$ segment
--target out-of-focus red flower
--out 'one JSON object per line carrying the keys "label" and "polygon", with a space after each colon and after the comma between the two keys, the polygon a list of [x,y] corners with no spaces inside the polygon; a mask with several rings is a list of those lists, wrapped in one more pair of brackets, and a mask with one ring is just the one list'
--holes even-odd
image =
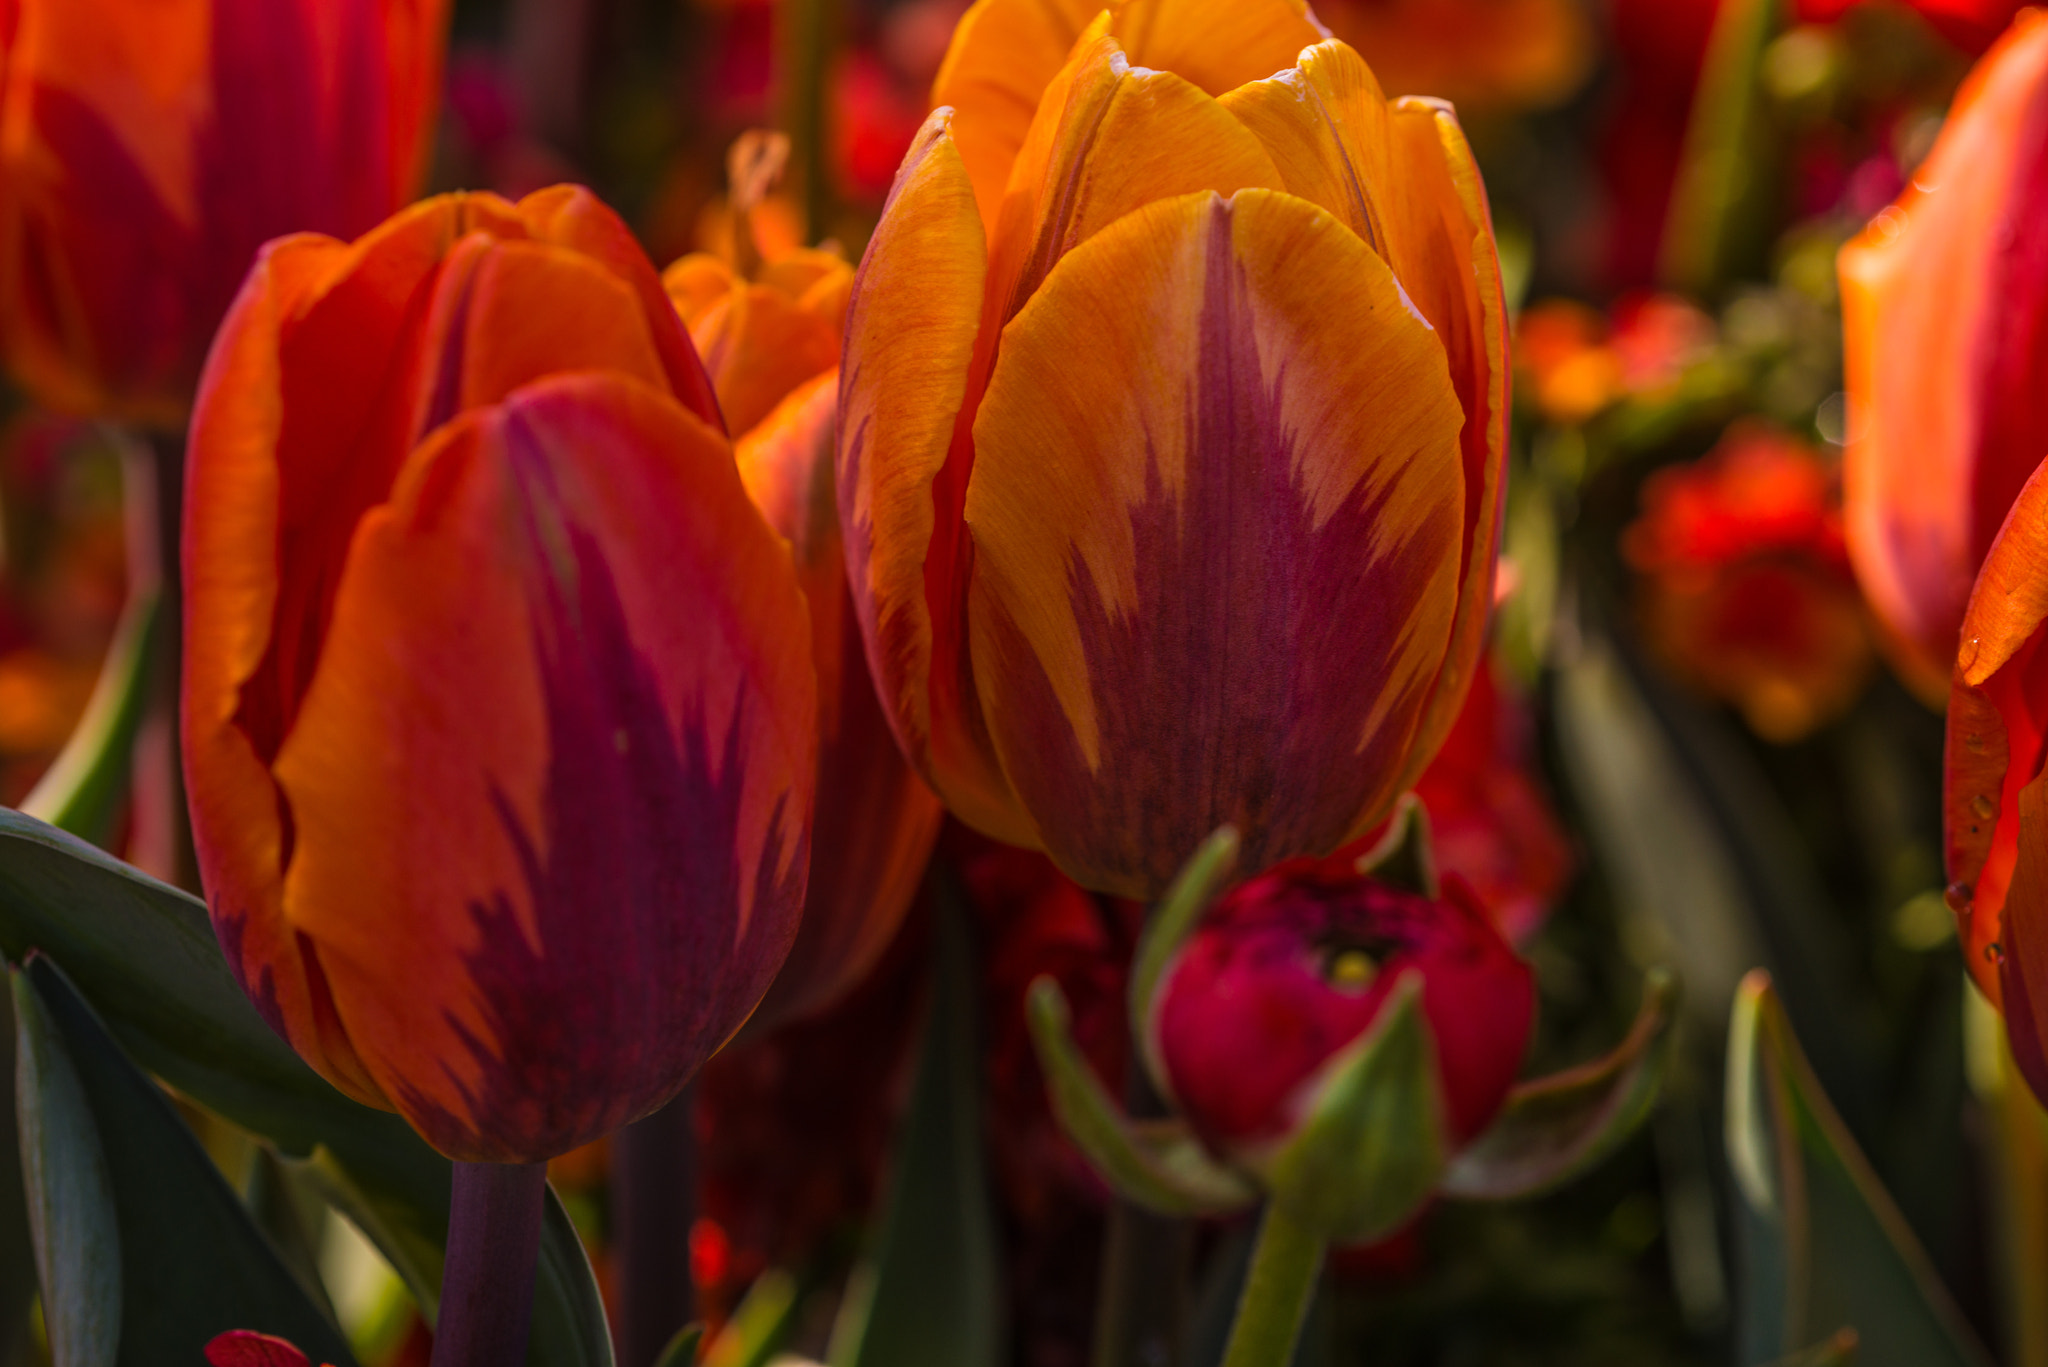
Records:
{"label": "out-of-focus red flower", "polygon": [[1476,108],[1524,108],[1551,105],[1571,95],[1588,76],[1596,43],[1586,8],[1572,0],[1324,0],[1313,8],[1335,37],[1355,47],[1371,65],[1389,94],[1438,97]]}
{"label": "out-of-focus red flower", "polygon": [[1775,741],[1793,740],[1836,716],[1853,701],[1867,675],[1872,653],[1866,622],[1844,546],[1835,474],[1815,449],[1771,429],[1743,426],[1731,431],[1715,449],[1694,463],[1657,471],[1642,486],[1642,513],[1623,535],[1623,554],[1640,576],[1638,606],[1647,643],[1675,674],[1708,694],[1737,706],[1756,733]]}
{"label": "out-of-focus red flower", "polygon": [[2048,406],[2041,394],[2048,371],[2048,14],[2025,13],[1964,82],[1934,147],[1899,200],[1879,214],[1840,254],[1849,427],[1845,459],[1848,539],[1857,575],[1883,631],[1881,643],[1906,682],[1932,703],[1945,696],[1973,579],[2020,488],[2048,448]]}
{"label": "out-of-focus red flower", "polygon": [[1300,862],[1271,871],[1231,889],[1170,961],[1153,1003],[1149,1046],[1163,1067],[1178,1110],[1219,1155],[1253,1162],[1292,1134],[1313,1105],[1325,1066],[1377,1020],[1395,984],[1411,969],[1422,975],[1421,1010],[1431,1030],[1450,1147],[1463,1146],[1490,1124],[1515,1080],[1533,1023],[1534,979],[1460,879],[1448,879],[1445,898],[1434,901],[1372,881],[1341,861]]}
{"label": "out-of-focus red flower", "polygon": [[926,107],[922,86],[901,79],[874,53],[856,49],[846,54],[833,76],[835,165],[842,193],[855,201],[878,205],[887,194],[896,171],[924,119]]}
{"label": "out-of-focus red flower", "polygon": [[443,1152],[465,1160],[538,1161],[582,1144],[663,1105],[754,1011],[789,949],[803,901],[816,759],[815,679],[806,606],[785,544],[748,501],[701,367],[658,278],[621,220],[584,191],[565,186],[512,204],[491,195],[449,195],[414,206],[353,244],[302,234],[269,244],[220,332],[194,412],[185,511],[184,753],[194,836],[215,925],[232,968],[267,1020],[321,1073],[357,1100],[398,1110]]}
{"label": "out-of-focus red flower", "polygon": [[1606,261],[1609,285],[1623,288],[1647,286],[1654,280],[1664,227],[1702,63],[1720,0],[1615,0],[1609,8],[1617,84],[1600,141],[1600,161],[1607,198],[1608,223]]}
{"label": "out-of-focus red flower", "polygon": [[1526,702],[1491,664],[1481,669],[1445,745],[1414,788],[1428,814],[1437,867],[1464,880],[1505,936],[1513,943],[1524,943],[1544,921],[1574,870],[1574,850],[1534,769],[1532,727]]}
{"label": "out-of-focus red flower", "polygon": [[14,375],[50,407],[172,424],[182,419],[211,336],[260,245],[283,233],[314,230],[353,238],[395,212],[415,192],[434,126],[449,0],[12,0],[0,25],[0,341]]}
{"label": "out-of-focus red flower", "polygon": [[217,1336],[206,1345],[205,1354],[210,1367],[309,1367],[309,1360],[302,1351],[285,1339],[248,1330],[233,1330]]}

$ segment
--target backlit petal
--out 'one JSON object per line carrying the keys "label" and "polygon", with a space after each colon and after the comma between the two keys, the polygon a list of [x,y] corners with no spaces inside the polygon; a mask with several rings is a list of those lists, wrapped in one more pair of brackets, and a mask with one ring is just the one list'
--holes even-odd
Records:
{"label": "backlit petal", "polygon": [[1335,218],[1294,196],[1248,189],[1231,200],[1192,194],[1126,216],[1065,257],[1011,324],[975,429],[977,461],[965,508],[976,551],[970,615],[977,682],[1005,772],[1037,822],[1046,848],[1076,879],[1105,891],[1154,896],[1201,840],[1227,820],[1245,832],[1247,866],[1330,849],[1381,816],[1394,795],[1452,628],[1464,501],[1457,436],[1463,417],[1436,334],[1412,311],[1382,260]]}
{"label": "backlit petal", "polygon": [[276,768],[300,837],[284,894],[291,925],[310,943],[352,1047],[391,1101],[444,1152],[467,1159],[530,1160],[561,1152],[658,1107],[745,1019],[789,948],[803,896],[815,753],[814,684],[804,606],[785,547],[748,503],[725,441],[662,393],[611,375],[551,378],[449,423],[410,460],[390,503],[365,517],[343,577],[323,662]]}

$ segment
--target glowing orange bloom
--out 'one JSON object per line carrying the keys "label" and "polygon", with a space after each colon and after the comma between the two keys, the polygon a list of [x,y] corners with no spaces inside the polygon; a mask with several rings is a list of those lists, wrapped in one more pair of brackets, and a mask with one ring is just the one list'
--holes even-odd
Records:
{"label": "glowing orange bloom", "polygon": [[840,502],[855,600],[883,698],[911,760],[961,818],[1006,842],[1042,849],[1083,885],[1131,896],[1155,895],[1204,836],[1226,821],[1243,830],[1248,866],[1335,848],[1378,822],[1439,745],[1471,678],[1491,597],[1508,388],[1500,281],[1484,194],[1456,119],[1440,103],[1384,99],[1369,68],[1290,0],[1134,0],[1102,15],[1082,0],[980,0],[962,20],[934,92],[941,103],[907,156],[854,288],[841,393]]}
{"label": "glowing orange bloom", "polygon": [[182,420],[210,338],[260,246],[270,237],[301,230],[352,236],[369,230],[413,196],[434,128],[449,0],[11,0],[0,6],[0,345],[15,376],[51,407],[170,423]]}
{"label": "glowing orange bloom", "polygon": [[193,420],[186,511],[185,758],[194,832],[217,931],[233,967],[267,1019],[323,1074],[353,1097],[397,1109],[442,1151],[464,1160],[530,1161],[561,1153],[663,1104],[751,1013],[789,948],[803,899],[815,756],[815,681],[804,601],[785,546],[748,501],[699,363],[655,272],[618,218],[583,191],[563,186],[512,204],[490,195],[448,195],[413,207],[353,244],[302,234],[264,250],[210,357]]}
{"label": "glowing orange bloom", "polygon": [[1643,484],[1641,517],[1624,532],[1623,553],[1640,577],[1638,607],[1649,646],[1676,675],[1709,695],[1735,705],[1758,734],[1775,741],[1793,740],[1838,715],[1855,699],[1868,673],[1872,653],[1861,602],[1848,566],[1832,473],[1812,448],[1768,429],[1742,427],[1697,462],[1660,470]]}
{"label": "glowing orange bloom", "polygon": [[2048,371],[2048,15],[2025,12],[1964,82],[1936,144],[1897,203],[1880,213],[1840,254],[1850,423],[1845,468],[1848,546],[1861,584],[1885,632],[1882,644],[1905,680],[1932,703],[1945,697],[1971,583],[2022,484],[2048,447],[2048,404],[2041,403],[2041,376]]}
{"label": "glowing orange bloom", "polygon": [[2042,648],[2048,615],[2048,475],[2038,468],[2023,488],[1989,552],[1967,605],[1948,712],[1944,815],[1947,868],[1967,966],[1990,1000],[2003,1003],[2016,1056],[2038,1095],[2048,1097],[2048,793],[2041,781],[2048,746],[2048,649]]}
{"label": "glowing orange bloom", "polygon": [[664,280],[692,333],[734,432],[741,476],[758,509],[789,542],[810,609],[813,653],[819,673],[819,763],[809,887],[799,938],[755,1022],[759,1027],[816,1011],[842,996],[870,970],[901,924],[929,857],[943,809],[901,755],[875,692],[847,583],[833,476],[839,344],[853,271],[835,252],[799,249],[768,260],[735,263],[699,253],[670,266]]}

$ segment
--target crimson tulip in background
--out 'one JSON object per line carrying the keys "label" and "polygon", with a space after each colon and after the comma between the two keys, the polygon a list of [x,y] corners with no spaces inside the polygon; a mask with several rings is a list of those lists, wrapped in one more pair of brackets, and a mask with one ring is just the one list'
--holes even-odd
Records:
{"label": "crimson tulip in background", "polygon": [[700,364],[653,270],[618,219],[586,192],[562,187],[511,204],[490,195],[449,195],[417,205],[353,244],[302,234],[269,245],[235,305],[209,362],[193,422],[186,521],[185,753],[194,829],[214,920],[231,965],[266,1017],[325,1076],[357,1099],[397,1109],[442,1151],[466,1160],[529,1161],[563,1152],[661,1106],[751,1013],[790,946],[804,894],[815,757],[815,685],[804,602],[788,552],[746,497]]}
{"label": "crimson tulip in background", "polygon": [[0,7],[0,342],[14,377],[49,406],[171,425],[182,420],[211,337],[259,247],[270,237],[302,229],[349,237],[368,231],[415,194],[427,160],[438,101],[449,0],[13,0]]}
{"label": "crimson tulip in background", "polygon": [[1080,883],[1126,896],[1154,896],[1211,830],[1236,823],[1251,867],[1331,850],[1379,822],[1437,748],[1471,679],[1492,594],[1508,376],[1499,274],[1483,193],[1457,122],[1439,103],[1385,100],[1366,65],[1295,4],[1143,0],[1097,18],[1091,5],[984,0],[961,23],[934,93],[941,104],[909,152],[855,283],[842,375],[838,484],[853,594],[885,706],[910,759],[955,813],[996,838],[1045,850]]}

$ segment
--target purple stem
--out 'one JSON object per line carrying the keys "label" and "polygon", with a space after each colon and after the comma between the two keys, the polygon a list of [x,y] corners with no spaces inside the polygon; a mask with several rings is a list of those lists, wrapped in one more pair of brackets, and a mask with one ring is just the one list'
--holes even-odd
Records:
{"label": "purple stem", "polygon": [[431,1367],[520,1367],[525,1362],[546,1187],[546,1164],[455,1163],[448,1246]]}
{"label": "purple stem", "polygon": [[697,1208],[693,1085],[657,1112],[616,1132],[611,1143],[610,1168],[612,1237],[618,1260],[617,1361],[620,1367],[650,1367],[677,1331],[697,1317],[689,1242]]}

